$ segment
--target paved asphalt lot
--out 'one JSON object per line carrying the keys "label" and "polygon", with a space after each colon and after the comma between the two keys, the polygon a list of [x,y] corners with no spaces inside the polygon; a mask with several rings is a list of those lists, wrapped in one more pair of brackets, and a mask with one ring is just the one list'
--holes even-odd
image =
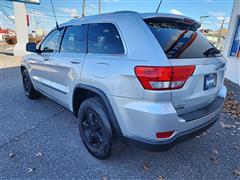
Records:
{"label": "paved asphalt lot", "polygon": [[[187,142],[178,145],[167,152],[154,153],[123,146],[118,154],[116,154],[108,160],[102,161],[96,159],[89,155],[83,146],[78,133],[77,122],[73,115],[65,109],[44,97],[42,97],[38,100],[30,100],[25,97],[22,87],[19,68],[19,61],[13,57],[1,55],[1,61],[0,81],[1,85],[0,104],[0,179],[13,179],[17,178],[24,179],[37,179],[41,178],[48,179],[68,179],[72,178],[87,179],[157,179],[163,177],[166,179],[240,179],[240,177],[233,175],[234,170],[240,167],[240,126],[237,121],[224,114],[221,115],[221,119],[206,133]],[[220,121],[226,124],[231,124],[237,127],[226,129],[221,126]]]}

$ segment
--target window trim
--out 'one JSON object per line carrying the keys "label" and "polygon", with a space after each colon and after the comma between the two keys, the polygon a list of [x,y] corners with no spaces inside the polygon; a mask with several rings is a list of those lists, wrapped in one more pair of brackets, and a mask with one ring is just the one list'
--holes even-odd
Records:
{"label": "window trim", "polygon": [[[126,56],[127,54],[127,50],[125,41],[122,33],[117,23],[110,21],[103,21],[99,22],[91,22],[87,23],[88,26],[87,31],[87,54],[102,56]],[[90,53],[88,50],[90,49],[88,49],[89,29],[91,28],[89,28],[91,24],[110,24],[114,25],[118,32],[123,46],[123,50],[124,52],[120,54],[113,54],[97,53]]]}
{"label": "window trim", "polygon": [[65,26],[63,32],[62,36],[59,47],[58,52],[59,54],[60,52],[63,40],[66,30],[68,26]]}
{"label": "window trim", "polygon": [[[110,21],[104,21],[100,22],[91,22],[80,24],[73,24],[65,26],[60,28],[60,31],[63,30],[62,36],[60,42],[58,49],[58,50],[52,53],[48,53],[50,54],[57,53],[62,53],[60,52],[63,40],[63,38],[65,34],[67,28],[73,26],[79,26],[86,25],[87,29],[86,27],[86,52],[83,54],[88,54],[100,56],[117,56],[115,57],[122,56],[127,56],[128,52],[127,53],[127,48],[123,34],[120,29],[117,23]],[[89,53],[88,47],[88,43],[89,31],[90,28],[89,28],[91,24],[106,24],[106,23],[114,25],[118,32],[120,36],[120,37],[123,47],[124,52],[121,54],[114,54],[96,53]],[[52,30],[51,30],[43,40],[40,44],[38,49],[40,49],[43,43],[47,38],[53,31],[57,30],[56,28]],[[79,54],[81,53],[77,53],[75,54]]]}
{"label": "window trim", "polygon": [[[234,26],[233,33],[233,37],[231,37],[231,44],[230,42],[228,53],[228,57],[235,59],[240,60],[240,58],[237,57],[237,53],[236,56],[233,56],[231,55],[232,51],[231,53],[233,46],[234,40],[237,34],[238,26],[239,23],[240,25],[240,15],[238,15],[237,14],[236,19]],[[240,40],[239,42],[237,51],[239,49],[240,51]]]}

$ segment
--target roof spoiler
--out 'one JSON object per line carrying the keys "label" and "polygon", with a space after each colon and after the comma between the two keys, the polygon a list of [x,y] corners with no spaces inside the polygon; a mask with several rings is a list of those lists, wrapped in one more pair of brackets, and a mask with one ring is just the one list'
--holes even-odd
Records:
{"label": "roof spoiler", "polygon": [[194,27],[194,28],[199,29],[201,26],[201,24],[197,21],[193,19],[183,16],[166,17],[163,16],[156,16],[152,17],[144,18],[144,20],[149,21],[158,19],[159,21],[170,22],[182,23],[187,24]]}

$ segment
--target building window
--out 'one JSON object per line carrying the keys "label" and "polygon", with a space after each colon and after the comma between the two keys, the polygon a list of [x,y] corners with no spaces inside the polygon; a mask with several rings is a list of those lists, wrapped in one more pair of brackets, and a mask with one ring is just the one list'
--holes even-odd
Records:
{"label": "building window", "polygon": [[238,18],[237,26],[235,35],[233,41],[232,47],[230,52],[230,56],[234,57],[238,57],[236,58],[240,59],[240,18]]}

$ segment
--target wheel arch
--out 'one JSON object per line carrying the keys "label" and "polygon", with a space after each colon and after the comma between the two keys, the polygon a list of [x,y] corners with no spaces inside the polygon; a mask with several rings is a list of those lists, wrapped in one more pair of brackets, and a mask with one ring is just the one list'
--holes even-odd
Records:
{"label": "wheel arch", "polygon": [[117,135],[118,138],[122,138],[123,136],[122,132],[119,125],[112,107],[108,98],[106,94],[101,90],[95,87],[89,85],[79,84],[77,85],[76,85],[73,92],[72,101],[72,109],[75,116],[76,118],[78,115],[78,110],[82,102],[86,99],[90,97],[100,97],[104,104],[108,113],[110,121],[110,123],[115,132],[114,135]]}
{"label": "wheel arch", "polygon": [[25,68],[26,69],[27,69],[26,66],[22,65],[20,66],[21,74]]}

